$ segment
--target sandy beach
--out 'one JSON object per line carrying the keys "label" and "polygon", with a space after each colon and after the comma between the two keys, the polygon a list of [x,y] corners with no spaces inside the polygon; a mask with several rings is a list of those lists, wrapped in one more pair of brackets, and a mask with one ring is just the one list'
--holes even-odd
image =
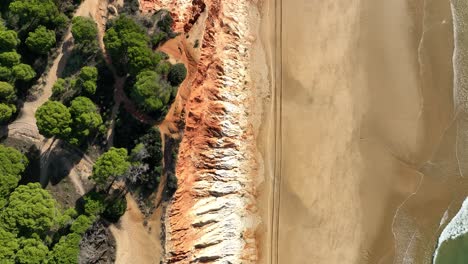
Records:
{"label": "sandy beach", "polygon": [[[435,154],[449,156],[440,146],[454,146],[445,142],[453,117],[451,56],[453,49],[449,0],[433,2],[399,0],[393,1],[351,1],[313,2],[294,0],[283,3],[282,40],[282,67],[281,176],[278,245],[278,263],[424,263],[428,250],[435,241],[437,229],[432,223],[438,222],[454,197],[442,191],[442,201],[435,201],[432,193],[438,185],[425,175],[437,173],[438,168],[424,166],[434,160]],[[427,210],[427,203],[434,204],[433,209]],[[419,236],[427,231],[433,236]],[[410,223],[417,218],[420,223]]]}

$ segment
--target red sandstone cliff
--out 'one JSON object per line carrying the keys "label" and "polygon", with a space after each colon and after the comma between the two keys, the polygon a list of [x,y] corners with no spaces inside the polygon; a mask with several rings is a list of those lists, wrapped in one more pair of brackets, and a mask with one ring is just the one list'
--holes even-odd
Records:
{"label": "red sandstone cliff", "polygon": [[[147,0],[140,3],[143,11],[162,8],[170,10],[176,22],[176,30],[188,34],[197,34],[200,38],[200,49],[196,50],[185,42],[184,36],[180,36],[177,45],[184,45],[183,49],[179,49],[189,67],[189,76],[180,89],[178,101],[167,119],[175,121],[177,114],[184,113],[185,129],[180,147],[176,172],[179,187],[167,209],[166,216],[166,263],[253,263],[257,260],[256,243],[254,233],[258,223],[255,201],[255,185],[258,172],[253,121],[253,102],[255,95],[251,86],[251,78],[249,68],[251,46],[254,39],[251,35],[252,11],[257,9],[256,2],[245,0]],[[195,23],[198,30],[191,30]]]}

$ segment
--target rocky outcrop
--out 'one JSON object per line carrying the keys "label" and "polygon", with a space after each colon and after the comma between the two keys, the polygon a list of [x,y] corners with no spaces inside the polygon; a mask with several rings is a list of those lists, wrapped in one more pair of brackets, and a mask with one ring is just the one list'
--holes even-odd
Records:
{"label": "rocky outcrop", "polygon": [[191,91],[184,108],[185,118],[185,129],[180,147],[176,171],[179,186],[167,209],[165,218],[166,234],[166,263],[254,263],[257,259],[255,232],[258,222],[255,198],[258,171],[255,141],[255,132],[252,124],[255,113],[251,110],[255,97],[249,73],[250,48],[254,39],[250,34],[251,10],[257,10],[256,2],[244,0],[191,0],[157,0],[149,1],[157,8],[164,8],[170,10],[176,21],[175,28],[187,33],[203,12],[208,12],[201,38],[201,55],[196,67],[195,76],[189,76]]}

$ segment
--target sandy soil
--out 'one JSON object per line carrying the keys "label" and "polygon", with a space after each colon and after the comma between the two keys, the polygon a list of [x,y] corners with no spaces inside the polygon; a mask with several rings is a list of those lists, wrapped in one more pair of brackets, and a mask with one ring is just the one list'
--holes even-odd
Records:
{"label": "sandy soil", "polygon": [[[451,55],[453,47],[451,40],[451,21],[448,1],[437,1],[424,5],[423,1],[380,1],[370,0],[358,1],[312,2],[294,0],[283,4],[283,33],[282,144],[281,171],[282,177],[279,228],[279,263],[395,263],[420,263],[405,257],[416,240],[414,226],[404,222],[415,218],[429,222],[423,226],[434,234],[438,228],[432,224],[439,220],[452,196],[443,194],[445,199],[436,203],[433,196],[427,194],[435,191],[436,184],[422,177],[429,172],[422,168],[437,153],[438,157],[452,155],[439,146],[451,146],[444,137],[453,119]],[[416,196],[427,197],[417,202],[410,202],[417,190]],[[434,210],[426,210],[428,203],[434,203]],[[427,252],[429,238],[422,242]]]}
{"label": "sandy soil", "polygon": [[116,264],[140,263],[145,264],[159,264],[161,255],[161,243],[159,239],[160,233],[160,213],[155,215],[148,223],[147,227],[143,226],[144,218],[132,196],[128,193],[127,198],[127,211],[120,219],[118,225],[112,225],[110,229],[115,238],[117,246],[116,257]]}

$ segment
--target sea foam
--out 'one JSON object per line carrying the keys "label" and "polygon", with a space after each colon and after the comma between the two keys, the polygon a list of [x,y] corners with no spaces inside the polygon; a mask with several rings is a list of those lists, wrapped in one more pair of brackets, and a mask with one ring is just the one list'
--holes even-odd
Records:
{"label": "sea foam", "polygon": [[457,213],[449,223],[444,229],[439,237],[438,242],[437,248],[434,255],[434,259],[433,264],[437,258],[438,250],[444,242],[455,239],[468,233],[468,196],[464,201],[460,209]]}

